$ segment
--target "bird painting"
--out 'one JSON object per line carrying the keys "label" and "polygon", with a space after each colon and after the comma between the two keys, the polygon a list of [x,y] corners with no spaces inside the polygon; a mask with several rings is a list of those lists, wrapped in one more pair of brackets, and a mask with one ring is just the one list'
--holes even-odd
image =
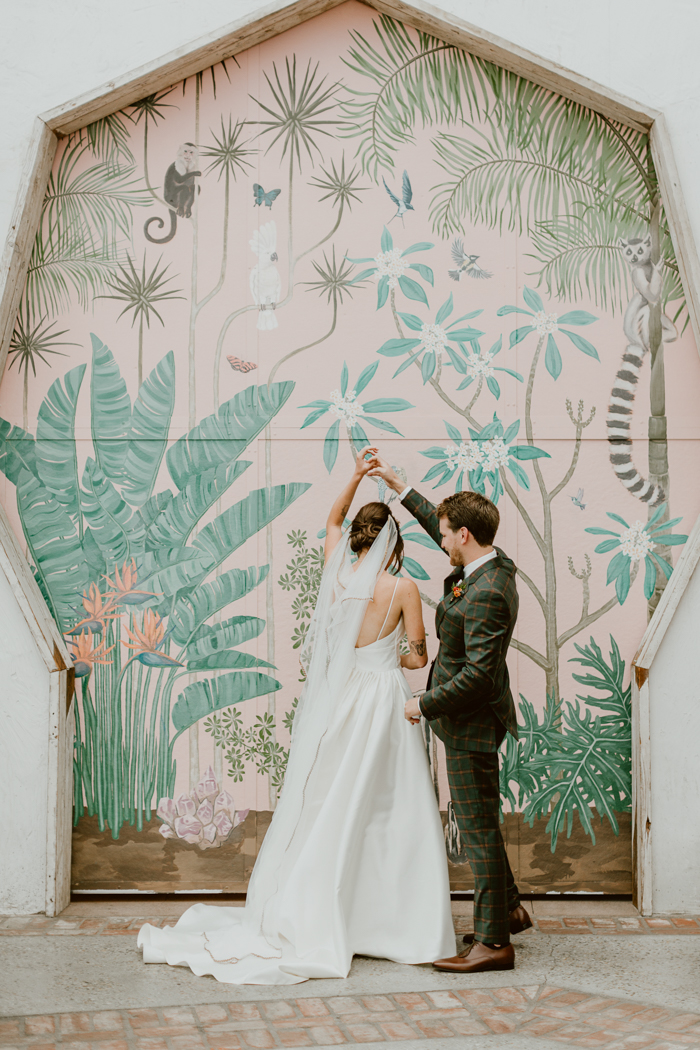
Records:
{"label": "bird painting", "polygon": [[274,221],[270,221],[255,231],[249,243],[252,250],[258,257],[258,263],[252,270],[250,276],[250,286],[253,297],[259,308],[257,326],[258,330],[270,330],[278,327],[275,311],[281,296],[281,280],[279,272],[275,264],[278,260],[276,249],[276,225]]}
{"label": "bird painting", "polygon": [[467,255],[464,250],[464,241],[460,238],[455,238],[452,245],[451,250],[452,257],[456,265],[456,268],[448,270],[449,277],[455,281],[459,282],[463,273],[475,279],[486,279],[492,277],[492,273],[488,272],[478,265],[477,260],[480,256],[475,254]]}
{"label": "bird painting", "polygon": [[415,210],[411,202],[413,193],[407,171],[404,170],[402,178],[402,194],[401,201],[389,188],[384,178],[383,180],[384,186],[390,198],[397,208],[396,212],[389,221],[390,223],[394,218],[399,217],[404,225],[404,216],[408,210]]}
{"label": "bird painting", "polygon": [[570,497],[575,506],[579,507],[581,510],[585,510],[587,504],[583,503],[584,491],[582,488],[579,488],[576,495]]}

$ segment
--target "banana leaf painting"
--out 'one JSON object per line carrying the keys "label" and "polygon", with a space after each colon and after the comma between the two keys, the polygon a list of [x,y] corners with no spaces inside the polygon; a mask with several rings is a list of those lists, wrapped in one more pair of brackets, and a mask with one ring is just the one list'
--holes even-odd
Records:
{"label": "banana leaf painting", "polygon": [[[326,513],[363,445],[377,445],[405,480],[435,502],[466,488],[489,496],[502,516],[497,542],[517,562],[520,614],[509,657],[521,739],[504,741],[501,754],[502,830],[522,890],[629,892],[631,881],[630,662],[700,508],[696,490],[698,443],[695,403],[700,374],[672,240],[647,136],[427,34],[350,1],[70,135],[59,144],[16,321],[0,404],[1,497],[42,594],[73,655],[76,680],[74,767],[74,886],[82,889],[243,890],[284,782],[294,717],[304,678],[298,661],[318,593]],[[407,549],[402,571],[421,588],[431,657],[437,649],[433,618],[447,568],[443,554],[382,483],[363,481],[359,501],[391,500]],[[426,725],[423,733],[445,825],[453,888],[469,888],[471,877],[451,814],[442,746]],[[425,685],[419,672],[408,672],[412,690]]]}

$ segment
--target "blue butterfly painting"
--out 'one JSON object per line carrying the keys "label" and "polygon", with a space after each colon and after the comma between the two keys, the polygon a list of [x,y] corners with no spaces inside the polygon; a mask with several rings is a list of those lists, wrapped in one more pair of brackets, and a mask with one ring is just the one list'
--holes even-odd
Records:
{"label": "blue butterfly painting", "polygon": [[260,184],[255,183],[253,186],[253,192],[255,199],[254,205],[260,206],[264,204],[271,209],[273,203],[282,190],[276,189],[266,192]]}

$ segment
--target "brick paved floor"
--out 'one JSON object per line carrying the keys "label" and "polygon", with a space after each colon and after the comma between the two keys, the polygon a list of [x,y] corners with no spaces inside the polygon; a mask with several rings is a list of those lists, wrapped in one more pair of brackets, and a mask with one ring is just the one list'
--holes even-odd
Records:
{"label": "brick paved floor", "polygon": [[[612,935],[631,934],[653,936],[666,934],[681,935],[700,935],[700,917],[597,917],[537,917],[532,915],[534,931],[549,934],[573,934]],[[155,926],[175,925],[178,915],[152,917],[96,917],[63,919],[40,916],[25,916],[0,919],[0,936],[118,936],[123,935],[134,936],[146,921]],[[455,930],[458,935],[473,930],[471,918],[454,915]]]}
{"label": "brick paved floor", "polygon": [[274,1001],[228,1003],[200,1006],[70,1013],[8,1018],[0,1022],[0,1047],[4,1050],[237,1050],[267,1050],[278,1047],[324,1046],[417,1040],[456,1041],[455,1045],[469,1047],[469,1036],[509,1035],[523,1037],[523,1050],[532,1038],[545,1038],[561,1046],[595,1047],[607,1050],[689,1050],[700,1047],[700,1014],[684,1013],[598,995],[541,985],[528,987],[502,987],[374,995],[279,999]]}

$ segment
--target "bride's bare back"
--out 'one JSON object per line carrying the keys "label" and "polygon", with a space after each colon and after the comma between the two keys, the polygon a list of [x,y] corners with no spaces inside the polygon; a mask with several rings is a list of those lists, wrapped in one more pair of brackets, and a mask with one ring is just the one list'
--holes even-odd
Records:
{"label": "bride's bare back", "polygon": [[398,578],[385,571],[377,582],[374,593],[373,600],[368,607],[356,644],[357,649],[372,644],[381,637],[385,637],[394,631],[402,617],[409,641],[410,655],[402,657],[401,664],[407,668],[419,668],[425,666],[427,658],[421,601],[417,586],[413,581],[403,578]]}

